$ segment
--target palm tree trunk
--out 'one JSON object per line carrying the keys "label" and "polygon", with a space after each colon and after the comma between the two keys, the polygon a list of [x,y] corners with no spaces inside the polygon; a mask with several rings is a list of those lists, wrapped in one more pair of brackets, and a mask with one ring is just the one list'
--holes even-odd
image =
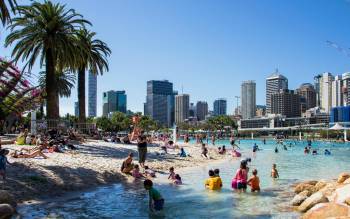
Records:
{"label": "palm tree trunk", "polygon": [[86,117],[85,106],[85,68],[81,68],[78,73],[78,94],[79,112],[79,122],[85,122]]}
{"label": "palm tree trunk", "polygon": [[54,57],[51,49],[48,49],[46,55],[46,94],[47,92],[46,99],[47,103],[46,110],[47,118],[56,120],[59,119],[59,109],[58,102],[57,87],[55,79],[55,66]]}

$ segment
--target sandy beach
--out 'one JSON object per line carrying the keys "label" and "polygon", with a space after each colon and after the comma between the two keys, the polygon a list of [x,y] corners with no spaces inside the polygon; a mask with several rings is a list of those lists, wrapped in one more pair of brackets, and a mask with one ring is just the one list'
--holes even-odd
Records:
{"label": "sandy beach", "polygon": [[[11,158],[9,155],[9,160],[14,165],[8,165],[6,182],[0,181],[0,190],[5,190],[11,193],[15,198],[17,202],[20,202],[62,195],[68,191],[75,191],[93,188],[100,185],[111,183],[126,182],[128,177],[120,172],[120,168],[123,161],[131,151],[134,153],[134,163],[137,163],[137,145],[131,145],[119,144],[100,141],[89,141],[78,146],[79,150],[68,153],[47,153],[48,159],[36,158],[32,159],[26,158]],[[177,169],[187,167],[193,167],[207,164],[209,162],[223,160],[226,156],[218,155],[214,149],[209,149],[210,160],[201,157],[201,149],[199,145],[190,145],[182,144],[186,152],[192,156],[183,158],[178,156],[179,150],[169,150],[169,154],[163,155],[156,155],[156,152],[160,151],[160,146],[148,146],[148,157],[146,163],[149,167],[159,173],[167,173],[169,167],[173,166]],[[18,150],[21,148],[29,148],[33,146],[4,145],[3,147],[12,150]]]}

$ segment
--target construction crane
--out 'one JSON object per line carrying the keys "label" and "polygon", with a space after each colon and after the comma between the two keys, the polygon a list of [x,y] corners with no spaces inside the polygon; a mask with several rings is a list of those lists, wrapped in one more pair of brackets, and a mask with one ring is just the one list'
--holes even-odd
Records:
{"label": "construction crane", "polygon": [[337,43],[330,41],[327,40],[326,43],[330,46],[336,49],[340,52],[349,57],[350,57],[350,49],[348,48],[344,48],[338,45]]}

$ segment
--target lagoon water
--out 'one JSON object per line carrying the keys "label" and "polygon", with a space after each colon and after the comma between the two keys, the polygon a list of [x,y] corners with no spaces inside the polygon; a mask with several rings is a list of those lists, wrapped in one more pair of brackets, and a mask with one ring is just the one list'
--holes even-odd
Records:
{"label": "lagoon water", "polygon": [[[257,168],[260,179],[262,192],[258,194],[253,194],[249,191],[240,194],[232,191],[231,186],[231,180],[239,165],[239,159],[231,158],[222,162],[216,162],[204,167],[190,167],[180,172],[184,185],[180,186],[173,186],[168,183],[165,176],[160,176],[155,184],[165,199],[165,209],[162,215],[148,215],[148,201],[147,192],[143,189],[142,182],[136,182],[125,185],[119,184],[101,187],[95,190],[55,200],[45,201],[43,203],[22,205],[19,209],[19,213],[25,218],[157,218],[269,218],[298,218],[299,213],[291,211],[288,203],[293,195],[291,185],[299,181],[313,179],[329,179],[336,178],[339,173],[350,170],[350,144],[344,144],[325,142],[313,142],[312,147],[318,149],[320,155],[304,155],[303,151],[307,142],[286,141],[287,152],[279,145],[279,153],[275,153],[274,149],[276,145],[275,141],[267,141],[265,146],[260,140],[241,140],[240,145],[243,157],[251,157],[253,161],[249,164],[250,170]],[[223,180],[223,189],[218,192],[205,191],[203,183],[210,168],[220,168],[220,174]],[[272,163],[276,163],[281,179],[274,180],[269,177]],[[251,152],[253,143],[257,143],[262,150],[257,152],[255,156]],[[332,152],[332,156],[326,156],[322,153],[327,148]],[[229,148],[227,141],[217,141],[217,145],[225,145]],[[293,144],[290,148],[289,143]]]}

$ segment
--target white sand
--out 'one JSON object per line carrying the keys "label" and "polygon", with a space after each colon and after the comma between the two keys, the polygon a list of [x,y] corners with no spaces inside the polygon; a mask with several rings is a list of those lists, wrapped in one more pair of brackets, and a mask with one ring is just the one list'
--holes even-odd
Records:
{"label": "white sand", "polygon": [[[9,190],[20,201],[38,198],[44,196],[48,196],[61,194],[65,191],[73,191],[90,188],[100,184],[120,182],[126,179],[125,175],[120,173],[120,168],[123,161],[131,151],[134,153],[134,162],[137,163],[137,146],[111,143],[100,141],[91,141],[78,146],[79,150],[69,153],[47,153],[48,159],[36,158],[32,159],[24,158],[14,158],[8,157],[10,162],[15,162],[15,165],[8,165],[7,172],[8,178],[6,182],[0,182],[0,189]],[[209,162],[221,160],[225,157],[217,154],[213,149],[209,149],[209,155],[213,158],[209,160],[201,157],[201,150],[200,146],[192,145],[181,145],[191,157],[182,158],[178,156],[179,150],[168,150],[169,154],[159,156],[154,153],[160,151],[159,146],[149,146],[146,164],[152,169],[160,173],[166,173],[172,165],[177,169],[185,167],[193,167],[201,165],[205,165]],[[6,145],[2,147],[12,150],[18,150],[24,147],[30,148],[31,146]]]}

